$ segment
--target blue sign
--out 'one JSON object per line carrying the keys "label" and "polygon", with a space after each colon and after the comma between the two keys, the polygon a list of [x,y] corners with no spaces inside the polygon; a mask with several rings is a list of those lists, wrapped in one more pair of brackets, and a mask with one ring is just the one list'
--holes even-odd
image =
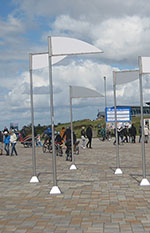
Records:
{"label": "blue sign", "polygon": [[[116,108],[117,112],[117,122],[130,122],[131,120],[131,107],[118,107]],[[114,107],[110,107],[112,108],[107,107],[106,110],[106,122],[115,122],[115,114]]]}

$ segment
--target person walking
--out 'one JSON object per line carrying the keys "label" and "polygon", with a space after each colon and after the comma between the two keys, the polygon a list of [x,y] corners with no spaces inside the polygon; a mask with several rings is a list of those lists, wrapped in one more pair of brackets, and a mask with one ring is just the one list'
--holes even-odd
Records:
{"label": "person walking", "polygon": [[17,136],[16,135],[13,129],[12,128],[10,135],[11,151],[11,156],[13,156],[13,151],[17,157],[17,154],[18,156],[16,149]]}
{"label": "person walking", "polygon": [[86,145],[87,149],[89,145],[89,148],[93,148],[91,147],[92,141],[92,126],[91,125],[87,127],[89,128],[86,129],[86,135],[88,139],[88,141]]}
{"label": "person walking", "polygon": [[141,142],[142,134],[142,127],[140,125],[139,130],[139,144]]}
{"label": "person walking", "polygon": [[102,141],[105,141],[106,137],[106,130],[104,126],[102,127],[100,132],[102,137]]}
{"label": "person walking", "polygon": [[71,142],[71,128],[67,126],[62,138],[62,139],[66,138],[65,139],[66,153],[65,151],[66,155],[66,161],[70,160],[71,162],[72,160],[72,150],[71,145],[72,147]]}
{"label": "person walking", "polygon": [[85,127],[83,125],[81,132],[81,139],[82,141],[81,148],[85,149],[86,148],[86,144],[85,135],[86,137]]}
{"label": "person walking", "polygon": [[[118,142],[118,146],[120,143],[120,130],[117,126],[117,130]],[[115,139],[113,143],[114,146],[116,143],[116,128],[114,128],[114,133]]]}
{"label": "person walking", "polygon": [[147,125],[145,125],[144,128],[144,137],[145,141],[144,139],[145,143],[148,143],[149,134],[149,130]]}
{"label": "person walking", "polygon": [[4,131],[4,149],[6,152],[6,156],[9,156],[9,146],[10,140],[10,136],[8,132],[9,131]]}
{"label": "person walking", "polygon": [[128,143],[128,135],[127,126],[125,126],[123,130],[124,140],[122,141]]}
{"label": "person walking", "polygon": [[134,124],[132,124],[131,129],[132,144],[133,143],[137,142],[136,141],[136,126],[135,128]]}
{"label": "person walking", "polygon": [[0,155],[4,154],[3,153],[3,134],[1,130],[0,132]]}

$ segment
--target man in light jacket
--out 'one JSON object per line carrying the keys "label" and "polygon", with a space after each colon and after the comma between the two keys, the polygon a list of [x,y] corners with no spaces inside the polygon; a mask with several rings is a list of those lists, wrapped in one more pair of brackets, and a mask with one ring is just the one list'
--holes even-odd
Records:
{"label": "man in light jacket", "polygon": [[15,152],[16,157],[18,155],[15,147],[16,146],[17,138],[16,134],[15,133],[13,129],[11,132],[10,138],[11,148],[11,156],[13,156],[13,152]]}

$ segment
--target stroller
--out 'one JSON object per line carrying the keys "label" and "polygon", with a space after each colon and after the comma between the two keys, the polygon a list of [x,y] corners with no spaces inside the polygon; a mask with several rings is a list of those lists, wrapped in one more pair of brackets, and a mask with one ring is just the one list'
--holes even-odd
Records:
{"label": "stroller", "polygon": [[23,144],[25,148],[33,147],[32,146],[32,137],[31,136],[27,136],[23,138],[21,142],[21,144]]}

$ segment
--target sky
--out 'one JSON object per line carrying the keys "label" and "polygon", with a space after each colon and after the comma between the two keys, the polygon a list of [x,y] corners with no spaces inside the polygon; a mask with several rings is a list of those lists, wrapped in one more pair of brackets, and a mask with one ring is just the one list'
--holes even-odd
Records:
{"label": "sky", "polygon": [[[150,56],[150,45],[149,41],[150,33],[150,6],[149,1],[145,0],[140,1],[134,0],[128,0],[124,1],[118,0],[60,0],[1,0],[0,3],[0,129],[10,126],[10,123],[18,123],[20,129],[25,125],[29,125],[31,121],[30,90],[29,59],[29,53],[48,52],[48,36],[63,36],[78,39],[87,42],[104,51],[104,53],[98,55],[78,56],[74,56],[66,58],[53,67],[54,110],[54,120],[56,124],[70,121],[69,104],[69,85],[81,86],[90,88],[104,94],[104,75],[106,78],[107,100],[107,106],[113,106],[113,70],[138,69],[138,56]],[[50,115],[49,77],[48,68],[33,71],[34,101],[34,114],[35,124],[47,125],[51,124]],[[73,120],[88,119],[95,120],[97,115],[98,111],[104,111],[105,102],[103,98],[90,98],[86,99],[73,99]],[[131,83],[117,87],[117,105],[140,105],[139,84],[138,80]],[[150,82],[148,76],[143,77],[143,87],[144,103],[150,101],[149,92]]]}

